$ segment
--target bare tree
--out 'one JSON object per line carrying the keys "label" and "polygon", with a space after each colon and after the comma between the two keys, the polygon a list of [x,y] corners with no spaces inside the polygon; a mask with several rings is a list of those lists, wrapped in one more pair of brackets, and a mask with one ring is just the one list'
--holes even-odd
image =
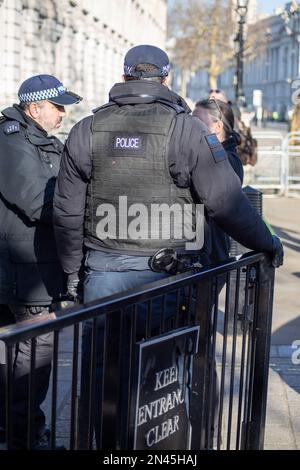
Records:
{"label": "bare tree", "polygon": [[234,37],[233,8],[233,4],[232,0],[188,0],[185,2],[176,2],[170,12],[168,25],[169,29],[169,37],[174,37],[173,46],[170,51],[172,60],[179,68],[182,74],[181,93],[186,96],[186,82],[191,71],[203,70],[207,71],[209,76],[209,83],[211,88],[216,88],[218,76],[226,69],[232,60],[234,55],[233,42]]}

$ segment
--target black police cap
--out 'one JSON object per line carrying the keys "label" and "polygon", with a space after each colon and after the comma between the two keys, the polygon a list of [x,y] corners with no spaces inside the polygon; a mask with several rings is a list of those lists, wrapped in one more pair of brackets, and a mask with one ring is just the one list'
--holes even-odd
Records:
{"label": "black police cap", "polygon": [[[168,75],[170,68],[169,59],[167,54],[161,49],[155,46],[147,45],[140,45],[132,48],[128,51],[125,57],[124,62],[124,75],[131,76],[136,78],[149,77],[164,77]],[[150,64],[156,66],[158,70],[149,71],[145,71],[141,72],[136,70],[136,66],[140,64]]]}

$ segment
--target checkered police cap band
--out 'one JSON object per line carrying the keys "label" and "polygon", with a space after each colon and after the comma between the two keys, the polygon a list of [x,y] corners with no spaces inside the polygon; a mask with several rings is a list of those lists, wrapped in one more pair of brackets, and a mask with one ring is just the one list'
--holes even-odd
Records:
{"label": "checkered police cap band", "polygon": [[[170,68],[169,59],[166,53],[161,49],[155,46],[149,45],[139,45],[130,49],[126,54],[124,60],[124,72],[125,76],[130,76],[138,78],[155,77],[164,77],[168,75]],[[136,70],[136,67],[141,64],[150,64],[156,66],[157,70],[141,71]]]}
{"label": "checkered police cap band", "polygon": [[56,97],[57,97],[63,94],[67,91],[65,87],[63,86],[59,86],[56,88],[57,87],[38,91],[26,93],[19,93],[19,97],[20,101],[26,103],[44,100],[50,99]]}

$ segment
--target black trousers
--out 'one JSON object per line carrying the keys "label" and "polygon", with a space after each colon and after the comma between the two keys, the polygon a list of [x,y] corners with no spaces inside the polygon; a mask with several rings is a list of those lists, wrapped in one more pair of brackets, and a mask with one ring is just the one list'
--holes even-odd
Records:
{"label": "black trousers", "polygon": [[[5,347],[4,343],[0,342],[0,442],[3,442],[5,439],[5,395],[6,373],[6,356]],[[12,313],[9,307],[6,305],[0,304],[0,328],[15,323],[14,315]]]}
{"label": "black trousers", "polygon": [[[31,360],[31,340],[27,340],[15,345],[13,359],[13,393],[12,404],[13,448],[18,449],[26,448],[27,444],[28,426],[28,409],[29,387],[29,379]],[[51,370],[53,337],[53,333],[47,333],[36,338],[36,349],[34,390],[33,421],[33,437],[34,441],[38,442],[45,432],[45,415],[41,408],[41,405],[45,399],[48,391]],[[49,314],[49,306],[44,306],[34,307],[18,305],[10,305],[9,307],[15,322],[25,321],[37,315],[45,315]],[[5,428],[5,381],[6,365],[2,367],[0,390],[1,402],[0,415],[0,427]]]}

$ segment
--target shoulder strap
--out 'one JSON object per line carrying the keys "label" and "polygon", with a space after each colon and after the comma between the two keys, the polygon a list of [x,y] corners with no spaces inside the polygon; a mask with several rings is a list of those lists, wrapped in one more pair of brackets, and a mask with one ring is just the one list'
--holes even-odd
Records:
{"label": "shoulder strap", "polygon": [[[175,110],[177,114],[184,112],[186,112],[184,108],[181,106],[177,104],[167,100],[159,96],[154,95],[142,94],[127,94],[129,95],[116,96],[115,99],[122,98],[135,98],[135,97],[139,98],[143,98],[149,100],[151,100],[147,103],[154,102],[158,102],[168,106]],[[109,103],[116,104],[118,103],[112,102]],[[96,110],[103,108],[101,107]],[[104,105],[104,107],[106,106],[108,105]]]}
{"label": "shoulder strap", "polygon": [[113,102],[109,102],[96,108],[91,111],[94,113],[94,114],[100,110],[113,106],[117,105],[117,103]]}

